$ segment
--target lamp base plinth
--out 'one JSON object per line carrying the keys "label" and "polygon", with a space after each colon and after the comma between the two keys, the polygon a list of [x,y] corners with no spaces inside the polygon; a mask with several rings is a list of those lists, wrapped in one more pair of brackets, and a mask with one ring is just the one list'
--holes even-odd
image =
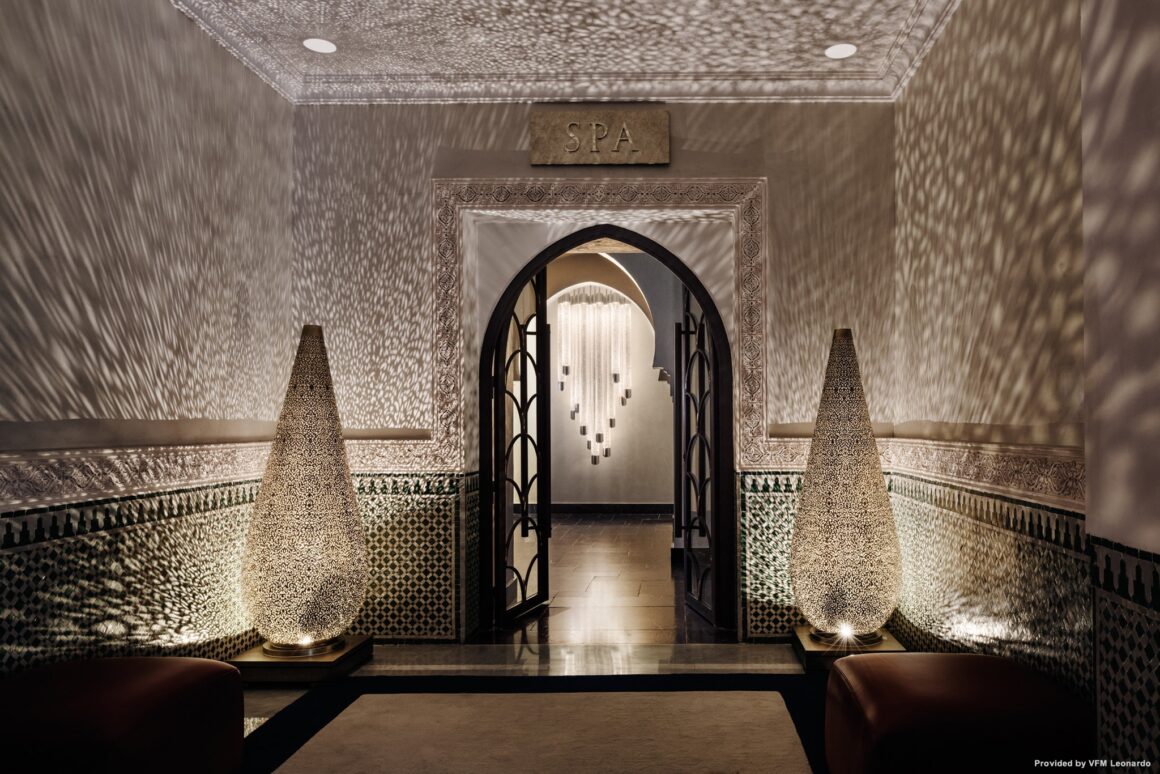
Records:
{"label": "lamp base plinth", "polygon": [[[853,638],[847,639],[839,638],[836,644],[829,644],[813,637],[814,627],[805,625],[795,627],[792,642],[795,651],[807,672],[820,671],[828,671],[836,660],[845,656],[863,653],[905,652],[906,648],[885,629],[880,629],[876,632],[882,639],[874,644],[857,644]],[[824,637],[826,633],[819,633]]]}
{"label": "lamp base plinth", "polygon": [[299,658],[324,654],[341,649],[345,642],[345,638],[341,635],[327,639],[313,642],[306,644],[289,645],[277,644],[271,641],[265,642],[262,647],[263,653],[269,656],[284,658]]}
{"label": "lamp base plinth", "polygon": [[855,647],[862,648],[882,643],[884,639],[881,629],[868,633],[845,636],[838,633],[820,631],[816,627],[810,629],[809,636],[814,641],[830,647]]}
{"label": "lamp base plinth", "polygon": [[[348,635],[344,637],[336,638],[331,649],[307,655],[284,655],[279,651],[269,652],[265,645],[257,645],[230,659],[228,663],[238,668],[245,683],[311,684],[348,674],[371,659],[374,644],[370,637],[363,635]],[[311,647],[318,647],[324,643],[313,643]]]}

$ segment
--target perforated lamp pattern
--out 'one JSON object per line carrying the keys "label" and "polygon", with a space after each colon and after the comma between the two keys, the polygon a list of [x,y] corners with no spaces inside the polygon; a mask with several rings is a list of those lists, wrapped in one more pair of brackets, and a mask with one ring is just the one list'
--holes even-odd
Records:
{"label": "perforated lamp pattern", "polygon": [[796,604],[804,616],[820,632],[870,636],[886,622],[896,606],[901,580],[900,551],[896,527],[869,416],[851,331],[841,329],[834,331],[816,423],[794,521],[790,561],[791,581]]}
{"label": "perforated lamp pattern", "polygon": [[242,580],[244,601],[255,628],[268,640],[267,649],[284,651],[289,655],[333,643],[348,628],[363,603],[367,572],[366,540],[356,504],[322,331],[318,326],[304,326],[265,472],[262,480],[246,540]]}

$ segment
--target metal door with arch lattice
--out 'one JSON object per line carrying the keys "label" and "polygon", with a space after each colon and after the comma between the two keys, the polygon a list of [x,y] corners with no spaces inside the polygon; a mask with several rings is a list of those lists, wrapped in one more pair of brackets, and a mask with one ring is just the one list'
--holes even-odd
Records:
{"label": "metal door with arch lattice", "polygon": [[549,408],[551,375],[546,270],[542,270],[522,288],[494,350],[490,374],[491,434],[489,495],[494,516],[494,579],[496,623],[509,628],[546,604],[549,599],[548,547],[551,528],[550,412]]}
{"label": "metal door with arch lattice", "polygon": [[715,623],[714,584],[713,505],[715,494],[714,426],[715,416],[714,371],[716,364],[704,313],[686,288],[683,293],[683,320],[676,325],[676,368],[674,394],[676,476],[674,497],[676,533],[682,542],[685,595],[686,604],[711,623]]}

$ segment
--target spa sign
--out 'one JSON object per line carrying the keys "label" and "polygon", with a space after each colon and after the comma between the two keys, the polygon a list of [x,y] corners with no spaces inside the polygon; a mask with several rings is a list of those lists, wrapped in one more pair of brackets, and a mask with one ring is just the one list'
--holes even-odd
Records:
{"label": "spa sign", "polygon": [[669,113],[666,109],[644,108],[543,108],[532,110],[530,124],[532,165],[649,165],[668,164],[670,159]]}

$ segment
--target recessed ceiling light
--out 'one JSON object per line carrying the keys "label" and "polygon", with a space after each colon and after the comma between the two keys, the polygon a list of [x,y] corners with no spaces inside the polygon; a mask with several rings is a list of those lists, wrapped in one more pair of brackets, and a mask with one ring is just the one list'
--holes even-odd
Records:
{"label": "recessed ceiling light", "polygon": [[852,56],[858,51],[856,45],[845,43],[840,43],[831,46],[825,50],[825,56],[829,58],[838,60],[848,58]]}
{"label": "recessed ceiling light", "polygon": [[328,54],[333,53],[337,51],[337,46],[330,41],[319,38],[309,38],[302,41],[305,47],[314,52]]}

